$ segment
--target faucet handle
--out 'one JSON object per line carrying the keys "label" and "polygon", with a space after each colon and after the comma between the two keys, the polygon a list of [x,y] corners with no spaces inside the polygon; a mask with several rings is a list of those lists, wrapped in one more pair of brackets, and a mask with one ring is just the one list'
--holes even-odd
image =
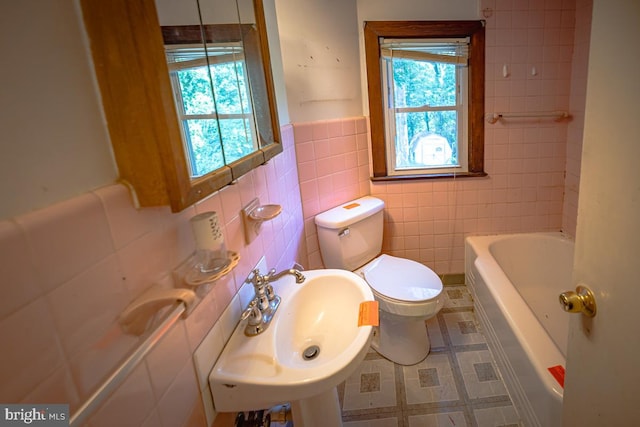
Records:
{"label": "faucet handle", "polygon": [[264,276],[260,274],[260,273],[259,269],[254,269],[252,272],[252,276],[251,281],[253,285],[257,288],[263,285],[265,280]]}
{"label": "faucet handle", "polygon": [[241,315],[241,319],[244,320],[248,319],[248,324],[254,326],[258,325],[262,323],[262,314],[259,308],[258,309],[258,304],[256,298],[250,302],[248,306]]}

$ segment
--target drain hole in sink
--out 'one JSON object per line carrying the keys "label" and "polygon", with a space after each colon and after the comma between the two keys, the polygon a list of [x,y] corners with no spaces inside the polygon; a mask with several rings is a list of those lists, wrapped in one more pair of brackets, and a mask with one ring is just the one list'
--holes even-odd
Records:
{"label": "drain hole in sink", "polygon": [[312,360],[316,358],[319,354],[320,350],[319,346],[315,345],[312,345],[304,350],[302,356],[304,360]]}

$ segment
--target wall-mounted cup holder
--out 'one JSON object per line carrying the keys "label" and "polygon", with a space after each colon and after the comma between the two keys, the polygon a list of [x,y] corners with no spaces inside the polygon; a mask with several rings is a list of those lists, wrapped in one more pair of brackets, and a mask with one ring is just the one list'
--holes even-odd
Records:
{"label": "wall-mounted cup holder", "polygon": [[273,204],[261,205],[259,199],[255,198],[242,209],[242,214],[245,233],[245,237],[247,244],[251,243],[259,234],[263,222],[266,221],[271,220],[280,214],[282,210],[281,205]]}

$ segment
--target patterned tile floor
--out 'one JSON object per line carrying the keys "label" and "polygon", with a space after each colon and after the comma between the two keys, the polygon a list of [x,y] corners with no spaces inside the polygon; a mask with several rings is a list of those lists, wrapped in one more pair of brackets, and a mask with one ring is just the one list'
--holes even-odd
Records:
{"label": "patterned tile floor", "polygon": [[388,361],[371,349],[357,371],[337,388],[342,408],[344,427],[423,427],[438,426],[516,427],[520,425],[518,416],[511,402],[474,315],[472,298],[464,284],[444,287],[446,301],[444,307],[437,316],[425,322],[431,342],[431,352],[425,360],[413,366],[401,366]]}

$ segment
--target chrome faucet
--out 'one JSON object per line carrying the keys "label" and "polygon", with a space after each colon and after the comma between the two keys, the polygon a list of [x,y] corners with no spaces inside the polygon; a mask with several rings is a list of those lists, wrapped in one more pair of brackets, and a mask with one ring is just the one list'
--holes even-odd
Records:
{"label": "chrome faucet", "polygon": [[284,270],[278,273],[273,268],[265,275],[260,274],[259,269],[254,269],[250,280],[254,287],[255,297],[249,304],[242,314],[242,320],[249,319],[245,329],[245,335],[250,336],[255,336],[265,331],[269,325],[281,301],[280,297],[276,295],[271,282],[277,280],[287,274],[295,276],[296,283],[301,283],[305,280],[305,276],[298,270],[293,268],[288,270]]}
{"label": "chrome faucet", "polygon": [[268,275],[261,276],[261,280],[265,281],[267,283],[277,280],[287,274],[294,275],[296,279],[296,283],[301,283],[305,281],[305,277],[299,270],[291,268],[293,269],[284,270],[278,273],[277,274],[275,269],[271,269],[267,274]]}

